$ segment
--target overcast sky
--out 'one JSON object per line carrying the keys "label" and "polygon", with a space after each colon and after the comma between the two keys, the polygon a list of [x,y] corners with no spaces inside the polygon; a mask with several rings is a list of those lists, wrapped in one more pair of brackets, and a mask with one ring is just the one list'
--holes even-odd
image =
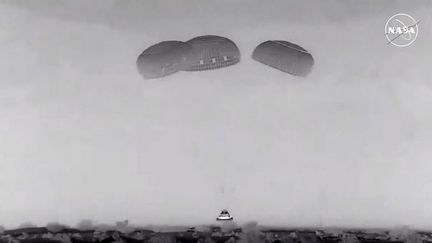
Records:
{"label": "overcast sky", "polygon": [[[30,221],[39,225],[54,221],[73,224],[84,218],[106,223],[127,219],[136,224],[212,224],[220,209],[227,207],[239,223],[255,220],[262,224],[292,226],[311,225],[364,227],[406,225],[414,227],[432,227],[432,71],[430,59],[432,51],[432,1],[343,1],[175,0],[131,1],[1,0],[0,5],[0,225],[13,226]],[[163,40],[186,40],[205,33],[225,36],[237,43],[242,55],[242,61],[233,67],[204,72],[183,72],[161,79],[144,81],[136,69],[136,57],[147,47]],[[268,39],[287,40],[300,45],[311,52],[315,59],[314,71],[306,78],[294,77],[253,61],[250,56],[255,46]],[[400,48],[387,44],[383,28],[389,17],[401,11],[420,21],[418,38],[410,47]]]}

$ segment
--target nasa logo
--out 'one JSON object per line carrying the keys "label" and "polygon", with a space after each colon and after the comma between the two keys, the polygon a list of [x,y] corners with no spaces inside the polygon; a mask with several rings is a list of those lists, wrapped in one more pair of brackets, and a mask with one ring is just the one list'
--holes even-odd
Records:
{"label": "nasa logo", "polygon": [[408,14],[398,13],[389,18],[385,26],[385,34],[389,44],[400,47],[406,47],[412,44],[416,39],[418,35],[418,29],[419,31],[418,24],[419,22],[409,15]]}

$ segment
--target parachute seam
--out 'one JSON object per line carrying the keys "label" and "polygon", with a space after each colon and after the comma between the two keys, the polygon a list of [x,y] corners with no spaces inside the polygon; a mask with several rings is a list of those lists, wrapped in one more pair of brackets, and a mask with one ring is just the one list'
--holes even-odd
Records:
{"label": "parachute seam", "polygon": [[289,46],[279,41],[272,41],[274,42],[285,47],[299,51],[304,53],[308,53],[309,55],[309,52],[305,50],[299,49],[295,47],[291,46]]}

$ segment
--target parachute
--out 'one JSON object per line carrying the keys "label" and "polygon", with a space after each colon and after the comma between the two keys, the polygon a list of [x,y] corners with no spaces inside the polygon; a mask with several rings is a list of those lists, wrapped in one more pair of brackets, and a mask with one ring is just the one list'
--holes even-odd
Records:
{"label": "parachute", "polygon": [[216,219],[216,220],[223,221],[229,220],[229,221],[233,220],[233,218],[230,214],[227,209],[223,209],[219,215]]}
{"label": "parachute", "polygon": [[230,66],[235,64],[240,61],[240,52],[238,48],[234,42],[227,38],[218,36],[211,35],[202,36],[196,37],[186,42],[192,47],[191,58],[187,66],[186,71],[198,71],[215,69]]}
{"label": "parachute", "polygon": [[259,62],[277,69],[283,72],[298,76],[305,76],[310,73],[314,64],[314,60],[312,56],[308,51],[301,47],[295,44],[286,41],[276,40],[271,41],[267,41],[262,43],[256,47],[253,53],[252,58]]}
{"label": "parachute", "polygon": [[139,56],[137,60],[137,66],[139,71],[143,77],[147,79],[163,77],[169,75],[186,68],[185,66],[190,58],[188,56],[191,52],[191,46],[185,42],[177,41],[165,41],[154,45],[148,48],[142,52]]}
{"label": "parachute", "polygon": [[[138,57],[137,62],[138,69],[142,76],[147,79],[164,77],[180,71],[199,71],[215,69],[226,67],[236,64],[240,61],[240,51],[234,42],[227,38],[213,35],[205,35],[196,37],[185,42],[179,41],[164,41],[149,47]],[[257,46],[253,52],[252,57],[254,60],[277,69],[283,72],[298,76],[307,76],[311,71],[314,64],[314,60],[311,54],[303,48],[295,44],[286,41],[278,40],[271,40],[264,42]]]}

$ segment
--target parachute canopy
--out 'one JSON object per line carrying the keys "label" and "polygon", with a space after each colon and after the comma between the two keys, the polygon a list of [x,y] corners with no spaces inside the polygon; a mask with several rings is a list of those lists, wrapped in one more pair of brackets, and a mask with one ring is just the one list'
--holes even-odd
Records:
{"label": "parachute canopy", "polygon": [[191,57],[185,70],[188,71],[198,71],[214,69],[230,66],[235,64],[240,61],[240,52],[238,48],[234,42],[227,38],[218,36],[211,35],[202,36],[196,37],[186,42],[192,47]]}
{"label": "parachute canopy", "polygon": [[216,219],[217,220],[223,220],[221,221],[229,220],[233,220],[233,217],[229,214],[228,210],[225,209],[224,208]]}
{"label": "parachute canopy", "polygon": [[148,48],[138,57],[137,62],[137,66],[139,71],[143,77],[147,79],[163,77],[174,73],[180,70],[185,69],[188,62],[190,58],[188,56],[191,52],[191,46],[185,42],[177,41],[165,41],[154,45]]}
{"label": "parachute canopy", "polygon": [[277,69],[283,72],[289,73],[293,75],[300,76],[305,76],[311,71],[314,64],[314,60],[312,56],[308,51],[301,47],[295,44],[286,41],[276,40],[271,41],[267,41],[262,43],[256,47],[253,53],[252,58],[257,61]]}

